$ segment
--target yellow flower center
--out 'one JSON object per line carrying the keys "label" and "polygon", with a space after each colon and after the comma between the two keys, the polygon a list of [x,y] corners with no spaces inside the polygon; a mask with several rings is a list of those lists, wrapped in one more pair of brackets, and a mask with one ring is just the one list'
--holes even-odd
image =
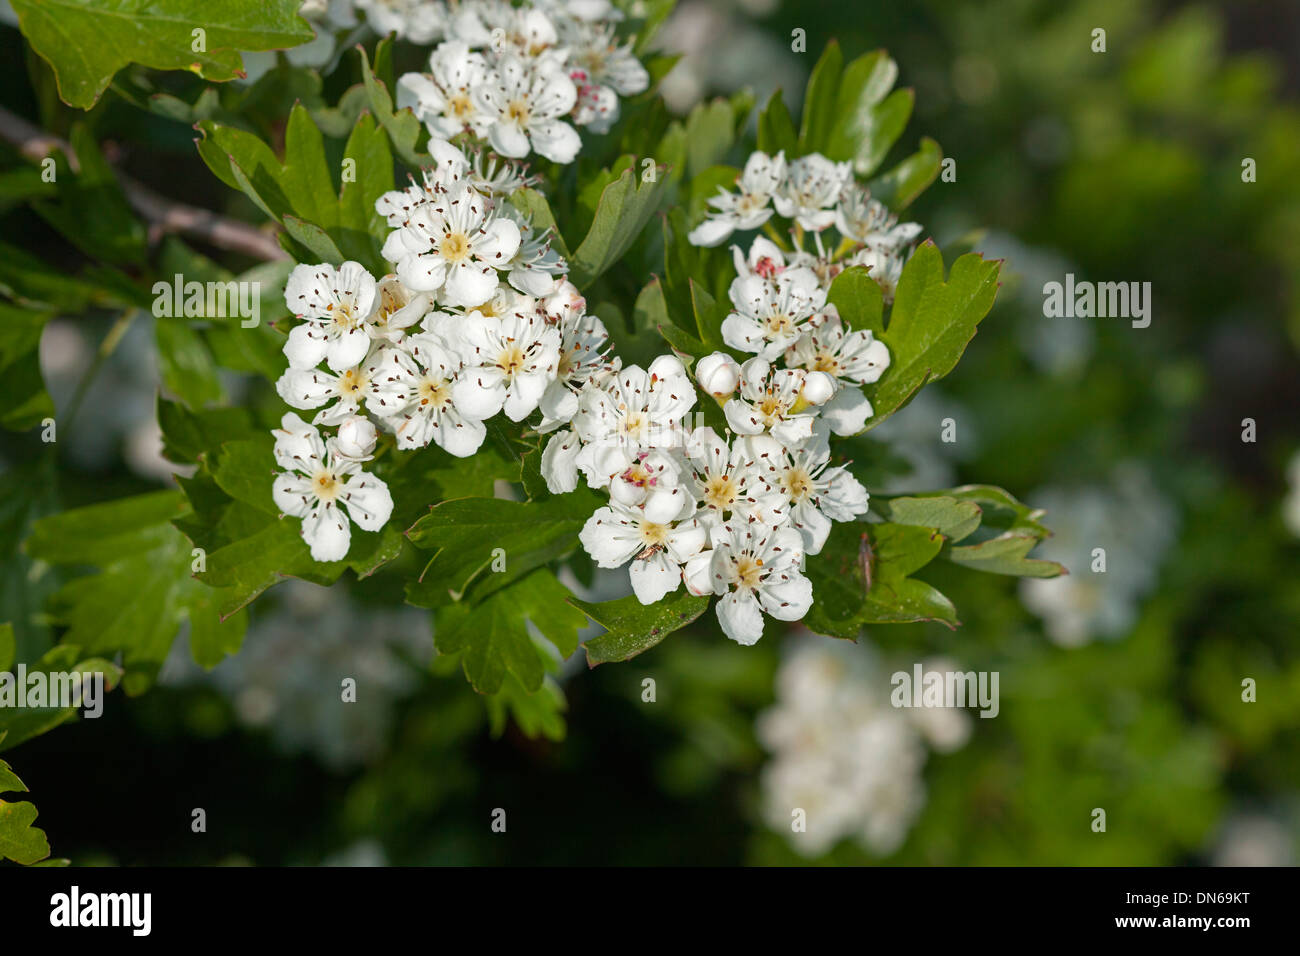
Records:
{"label": "yellow flower center", "polygon": [[793,324],[789,316],[781,313],[777,313],[768,316],[764,321],[763,326],[766,333],[769,338],[773,338],[787,333],[791,329]]}
{"label": "yellow flower center", "polygon": [[526,101],[517,99],[509,102],[506,109],[506,115],[508,120],[522,126],[526,126],[530,119],[531,111]]}
{"label": "yellow flower center", "polygon": [[768,393],[761,401],[757,407],[765,425],[770,426],[779,422],[783,417],[787,409],[786,405],[778,396]]}
{"label": "yellow flower center", "polygon": [[797,466],[788,470],[782,478],[782,487],[792,502],[798,502],[812,493],[814,485],[811,477],[806,469]]}
{"label": "yellow flower center", "polygon": [[473,107],[470,99],[466,94],[461,94],[452,97],[449,101],[449,105],[454,116],[460,119],[466,118],[472,111]]}
{"label": "yellow flower center", "polygon": [[326,310],[332,313],[332,321],[336,328],[346,331],[354,328],[357,323],[353,305],[349,300],[336,305],[330,302]]}
{"label": "yellow flower center", "polygon": [[643,436],[647,426],[646,416],[640,412],[634,412],[624,416],[621,426],[621,431],[624,436],[638,441]]}
{"label": "yellow flower center", "polygon": [[705,484],[703,496],[706,504],[710,507],[720,511],[726,511],[731,509],[738,495],[737,483],[728,474],[710,477]]}
{"label": "yellow flower center", "polygon": [[349,369],[341,375],[339,381],[339,393],[345,397],[354,397],[362,393],[367,386],[369,381],[368,377],[356,369]]}
{"label": "yellow flower center", "polygon": [[450,391],[445,380],[431,376],[425,376],[418,385],[418,392],[421,407],[432,405],[436,408],[444,408],[450,403]]}
{"label": "yellow flower center", "polygon": [[330,502],[336,499],[341,486],[338,480],[330,470],[322,468],[315,473],[312,479],[312,487],[317,498],[323,502]]}
{"label": "yellow flower center", "polygon": [[762,581],[763,568],[762,561],[749,555],[742,555],[734,559],[733,568],[734,580],[738,587],[756,591]]}
{"label": "yellow flower center", "polygon": [[647,548],[656,549],[665,547],[667,543],[669,530],[667,525],[643,521],[639,525],[638,532],[643,543]]}
{"label": "yellow flower center", "polygon": [[842,370],[841,364],[833,354],[825,351],[820,351],[817,354],[812,365],[812,370],[828,373],[834,377],[840,377]]}
{"label": "yellow flower center", "polygon": [[525,364],[525,353],[517,344],[511,342],[499,355],[495,364],[508,375],[512,375],[519,371]]}
{"label": "yellow flower center", "polygon": [[439,247],[439,254],[449,262],[454,263],[464,260],[469,254],[470,244],[468,238],[462,233],[454,232],[446,235],[441,241]]}

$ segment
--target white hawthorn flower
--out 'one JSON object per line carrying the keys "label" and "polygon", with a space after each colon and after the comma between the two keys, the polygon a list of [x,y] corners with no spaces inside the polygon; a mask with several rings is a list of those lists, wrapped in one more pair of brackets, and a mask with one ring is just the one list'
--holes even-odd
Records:
{"label": "white hawthorn flower", "polygon": [[749,158],[737,182],[738,192],[732,193],[720,188],[719,195],[708,200],[708,204],[716,210],[687,236],[692,245],[711,247],[719,245],[735,231],[755,229],[762,226],[772,215],[771,202],[774,193],[786,176],[786,162],[783,151],[773,157],[761,152],[754,152]]}
{"label": "white hawthorn flower", "polygon": [[729,289],[729,295],[735,310],[724,319],[721,330],[724,343],[738,350],[753,353],[770,361],[778,357],[799,338],[805,325],[826,303],[826,292],[821,287],[814,272],[804,269],[786,269],[768,279],[755,274],[734,278]]}
{"label": "white hawthorn flower", "polygon": [[314,368],[301,369],[289,367],[276,383],[276,391],[287,404],[301,410],[320,409],[313,419],[313,424],[331,426],[358,414],[368,390],[370,379],[369,361],[337,374]]}
{"label": "white hawthorn flower", "polygon": [[889,249],[897,249],[913,241],[923,230],[920,224],[911,222],[899,224],[897,216],[892,213],[882,203],[870,197],[870,190],[849,183],[840,197],[835,213],[835,224],[838,231],[845,237],[868,246],[877,246]]}
{"label": "white hawthorn flower", "polygon": [[882,290],[884,303],[888,305],[893,302],[905,262],[906,257],[900,250],[869,246],[856,253],[845,262],[846,266],[865,266],[871,278],[879,284]]}
{"label": "white hawthorn flower", "polygon": [[286,413],[277,431],[274,452],[277,463],[286,470],[273,481],[273,499],[284,514],[302,519],[301,535],[310,547],[313,560],[325,562],[342,560],[347,555],[351,536],[349,518],[365,531],[379,531],[392,515],[393,503],[388,487],[383,481],[361,471],[360,463],[344,457],[323,442],[317,430],[292,413]]}
{"label": "white hawthorn flower", "polygon": [[706,530],[690,518],[691,503],[687,498],[685,515],[662,521],[651,520],[642,509],[614,501],[608,506],[598,509],[586,523],[579,536],[584,548],[600,568],[617,568],[631,560],[630,577],[634,592],[641,604],[653,604],[677,589],[682,581],[682,567],[697,555],[707,540]]}
{"label": "white hawthorn flower", "polygon": [[725,403],[724,414],[731,429],[739,435],[758,435],[767,432],[785,447],[798,448],[812,436],[816,408],[802,401],[801,394],[807,376],[823,373],[810,373],[800,369],[773,369],[765,359],[758,357],[746,361],[741,370],[740,395]]}
{"label": "white hawthorn flower", "polygon": [[430,56],[430,73],[406,73],[397,82],[397,109],[411,108],[417,118],[425,124],[434,139],[449,139],[467,131],[480,139],[486,133],[492,119],[480,108],[471,92],[483,83],[490,69],[482,54],[471,52],[463,41],[449,40],[438,45]]}
{"label": "white hawthorn flower", "polygon": [[568,272],[568,264],[551,245],[551,230],[535,230],[524,215],[509,205],[502,205],[500,214],[515,221],[520,231],[521,239],[516,253],[504,267],[509,270],[508,280],[513,287],[523,293],[540,298],[552,295],[556,290],[559,279]]}
{"label": "white hawthorn flower", "polygon": [[640,507],[647,520],[660,522],[674,520],[684,512],[693,513],[695,509],[694,497],[681,483],[682,474],[676,460],[668,451],[648,450],[632,452],[619,448],[604,448],[599,453],[602,470],[609,474],[608,490],[612,502],[630,507]]}
{"label": "white hawthorn flower", "polygon": [[769,280],[787,268],[786,258],[780,247],[764,236],[755,236],[748,253],[742,253],[740,246],[732,245],[733,259],[738,276],[748,276],[755,275]]}
{"label": "white hawthorn flower", "polygon": [[554,58],[553,48],[559,38],[556,29],[546,12],[533,5],[518,7],[501,0],[472,0],[472,2],[462,2],[452,15],[449,33],[476,48],[487,47],[497,56],[512,54],[526,60],[536,57]]}
{"label": "white hawthorn flower", "polygon": [[782,217],[793,220],[805,230],[820,231],[832,225],[836,219],[836,205],[845,186],[852,181],[851,165],[846,162],[835,163],[816,152],[791,161],[785,176],[776,190],[773,199],[776,210]]}
{"label": "white hawthorn flower", "polygon": [[367,418],[360,416],[351,416],[339,425],[334,447],[336,452],[342,457],[359,461],[368,460],[373,454],[377,440],[377,434],[374,424]]}
{"label": "white hawthorn flower", "polygon": [[335,372],[354,367],[366,357],[371,341],[365,325],[373,309],[377,288],[375,279],[357,262],[346,261],[337,269],[328,264],[296,266],[287,281],[284,297],[289,310],[306,321],[291,330],[283,352],[293,368],[315,368],[323,359]]}
{"label": "white hawthorn flower", "polygon": [[[542,434],[572,420],[578,410],[578,395],[587,382],[610,364],[606,355],[609,339],[607,329],[597,316],[579,311],[576,316],[556,323],[561,335],[560,354],[556,369],[556,377],[548,386],[540,402],[544,420],[538,429]],[[543,309],[549,319],[553,313],[544,304]]]}
{"label": "white hawthorn flower", "polygon": [[803,556],[800,533],[789,526],[772,527],[757,523],[734,521],[715,526],[709,533],[711,550],[688,561],[685,571],[688,588],[695,594],[712,593],[720,595],[716,615],[726,636],[743,645],[752,645],[761,638],[763,631],[763,613],[783,621],[800,620],[812,605],[812,585],[800,572]]}
{"label": "white hawthorn flower", "polygon": [[823,549],[833,521],[849,522],[868,510],[868,492],[844,466],[828,467],[830,454],[827,442],[811,442],[804,448],[768,456],[761,460],[760,466],[765,468],[764,481],[779,492],[788,504],[789,523],[801,534],[805,554],[816,555]]}
{"label": "white hawthorn flower", "polygon": [[480,417],[468,413],[454,398],[454,390],[462,365],[460,357],[427,332],[407,337],[402,347],[385,350],[372,372],[370,386],[370,409],[394,431],[399,449],[426,447],[431,440],[452,455],[465,458],[479,449],[487,431]]}
{"label": "white hawthorn flower", "polygon": [[354,0],[356,7],[366,13],[367,24],[381,37],[393,32],[400,39],[404,39],[418,45],[429,44],[443,33],[446,23],[446,7],[437,0]]}
{"label": "white hawthorn flower", "polygon": [[555,163],[566,164],[574,160],[581,146],[581,141],[576,131],[562,119],[575,106],[577,91],[572,81],[555,63],[543,62],[530,65],[516,56],[507,54],[500,59],[496,68],[475,91],[478,105],[493,121],[488,134],[489,142],[496,151],[507,157],[523,158],[532,150]]}
{"label": "white hawthorn flower", "polygon": [[535,299],[520,295],[515,309],[498,318],[470,312],[460,327],[461,351],[466,367],[454,389],[455,403],[473,416],[485,420],[503,409],[511,421],[520,422],[537,408],[549,384],[555,380],[560,356],[561,336],[537,311]]}
{"label": "white hawthorn flower", "polygon": [[699,504],[698,520],[710,527],[730,518],[761,522],[774,526],[784,522],[786,501],[781,492],[767,482],[766,476],[776,470],[767,462],[776,460],[786,454],[780,444],[769,436],[739,437],[730,446],[709,426],[700,426],[687,437],[685,450],[694,492]]}
{"label": "white hawthorn flower", "polygon": [[887,346],[876,338],[870,329],[851,330],[844,325],[833,305],[828,305],[822,321],[810,325],[804,333],[785,353],[785,364],[789,367],[798,367],[826,373],[838,382],[845,382],[857,385],[870,384],[878,381],[890,364],[890,354]]}
{"label": "white hawthorn flower", "polygon": [[592,25],[570,20],[571,28],[565,31],[565,43],[568,50],[568,72],[576,87],[578,95],[575,122],[597,133],[607,133],[619,116],[619,98],[643,93],[649,87],[649,74],[632,52],[630,42],[620,45],[611,25]]}
{"label": "white hawthorn flower", "polygon": [[494,214],[490,201],[467,183],[458,182],[430,201],[413,207],[406,224],[389,235],[383,250],[385,258],[396,264],[398,277],[409,289],[426,292],[439,292],[446,305],[474,307],[487,302],[496,290],[499,281],[498,269],[506,268],[519,249],[520,233],[514,220]]}
{"label": "white hawthorn flower", "polygon": [[579,409],[573,420],[576,432],[589,449],[618,445],[631,450],[673,447],[681,443],[683,418],[695,404],[696,391],[679,359],[671,355],[662,355],[655,359],[646,371],[635,365],[623,369],[599,387],[584,389],[579,396]]}
{"label": "white hawthorn flower", "polygon": [[431,308],[431,296],[426,293],[415,292],[405,287],[396,275],[389,275],[378,281],[375,309],[367,320],[366,329],[372,339],[382,344],[395,344],[401,341],[409,327],[420,321]]}
{"label": "white hawthorn flower", "polygon": [[490,195],[490,190],[481,188],[470,160],[459,148],[444,140],[430,139],[428,149],[436,165],[421,169],[421,182],[417,184],[409,175],[410,186],[384,193],[375,202],[375,208],[391,228],[399,228],[408,225],[414,208],[435,201],[449,189],[459,183],[467,183],[481,193]]}

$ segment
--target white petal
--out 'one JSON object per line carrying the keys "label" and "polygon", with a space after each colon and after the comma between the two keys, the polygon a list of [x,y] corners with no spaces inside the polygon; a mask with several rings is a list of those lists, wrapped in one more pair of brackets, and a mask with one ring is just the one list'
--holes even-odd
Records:
{"label": "white petal", "polygon": [[491,299],[497,288],[499,279],[496,270],[466,259],[448,270],[445,284],[444,295],[447,304],[468,307],[483,305]]}
{"label": "white petal", "polygon": [[802,619],[810,608],[812,601],[812,584],[807,578],[799,574],[792,574],[787,581],[771,584],[771,576],[760,591],[759,600],[763,609],[770,615],[778,620],[791,621]]}
{"label": "white petal", "polygon": [[365,531],[377,531],[386,524],[393,510],[393,499],[386,483],[379,479],[369,475],[362,474],[347,483],[341,499],[346,506],[350,517]]}
{"label": "white petal", "polygon": [[498,379],[494,384],[488,370],[466,370],[463,377],[453,385],[452,396],[456,408],[466,417],[483,421],[489,419],[502,409],[507,394],[505,385]]}
{"label": "white petal", "polygon": [[761,638],[763,630],[763,622],[761,610],[752,593],[747,590],[738,590],[724,596],[717,603],[717,613],[718,619],[726,636],[742,645],[753,645]]}
{"label": "white petal", "polygon": [[865,426],[866,420],[872,416],[873,412],[872,406],[860,389],[849,387],[842,387],[821,409],[821,415],[830,425],[836,435],[849,436],[858,434]]}
{"label": "white petal", "polygon": [[534,150],[547,159],[560,164],[572,163],[581,148],[581,140],[574,128],[558,119],[531,124],[529,131]]}
{"label": "white petal", "polygon": [[364,328],[353,328],[328,342],[326,352],[327,365],[337,373],[353,368],[362,362],[370,348],[371,340]]}
{"label": "white petal", "polygon": [[657,553],[646,559],[636,559],[631,564],[629,574],[633,589],[640,603],[644,605],[653,604],[677,589],[682,580],[682,572],[677,564],[667,559],[663,553]]}
{"label": "white petal", "polygon": [[641,547],[641,543],[635,531],[624,526],[614,511],[608,507],[601,507],[587,520],[579,536],[585,549],[600,568],[617,568],[627,562]]}
{"label": "white petal", "polygon": [[350,527],[347,519],[337,507],[321,507],[302,521],[302,537],[310,546],[312,560],[323,562],[338,561],[346,557],[350,543]]}
{"label": "white petal", "polygon": [[328,346],[323,329],[318,325],[311,323],[306,323],[293,327],[283,348],[284,353],[292,368],[315,368],[325,357]]}
{"label": "white petal", "polygon": [[562,494],[576,490],[578,474],[576,460],[582,447],[576,435],[569,431],[564,431],[552,437],[543,452],[540,467],[548,489],[553,494]]}
{"label": "white petal", "polygon": [[734,220],[728,216],[720,216],[707,219],[688,234],[688,240],[693,245],[707,247],[715,247],[731,236],[735,228]]}
{"label": "white petal", "polygon": [[296,517],[305,517],[310,511],[315,498],[312,496],[310,480],[292,472],[278,474],[273,483],[273,500],[282,513]]}

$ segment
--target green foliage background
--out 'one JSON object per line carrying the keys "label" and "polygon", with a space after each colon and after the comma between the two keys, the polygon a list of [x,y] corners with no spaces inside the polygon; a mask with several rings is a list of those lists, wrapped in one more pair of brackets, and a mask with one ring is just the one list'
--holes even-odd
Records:
{"label": "green foliage background", "polygon": [[[419,153],[418,131],[375,102],[375,80],[418,66],[419,51],[385,47],[325,78],[284,66],[256,85],[210,93],[199,77],[127,67],[88,114],[59,104],[63,82],[7,28],[0,35],[1,104],[73,143],[82,165],[52,188],[6,147],[0,172],[3,423],[16,431],[0,437],[0,591],[12,638],[0,636],[0,667],[57,653],[64,668],[126,646],[123,684],[100,721],[71,721],[60,711],[7,732],[0,790],[32,800],[56,854],[78,863],[316,863],[363,844],[392,862],[801,863],[759,820],[754,715],[769,706],[783,639],[772,624],[757,647],[734,647],[696,607],[673,611],[692,622],[632,661],[569,676],[525,648],[491,648],[475,666],[453,652],[501,617],[523,620],[529,605],[483,598],[469,621],[459,604],[435,611],[452,656],[409,668],[416,688],[400,701],[384,747],[360,766],[339,770],[242,727],[228,698],[209,688],[149,687],[182,621],[195,659],[210,666],[238,647],[278,597],[241,609],[273,580],[298,540],[272,519],[266,488],[242,486],[240,456],[263,453],[247,435],[279,416],[270,387],[243,394],[242,412],[192,412],[231,397],[229,369],[275,379],[280,363],[277,333],[156,322],[167,399],[157,409],[172,457],[193,460],[215,440],[235,439],[179,490],[159,491],[118,462],[89,469],[56,454],[76,437],[76,417],[51,453],[33,428],[53,407],[31,370],[42,327],[55,315],[78,315],[103,338],[118,334],[123,311],[150,306],[139,290],[149,274],[264,278],[263,326],[284,314],[274,287],[285,271],[167,239],[155,255],[97,153],[108,139],[131,176],[197,205],[280,222],[298,254],[371,260],[369,203],[336,189],[305,224],[294,212],[321,200],[320,171],[292,166],[298,143],[319,140],[331,164],[348,155],[376,169]],[[943,388],[980,435],[957,477],[1025,492],[1048,483],[1108,484],[1117,462],[1142,461],[1176,512],[1178,531],[1134,627],[1118,639],[1062,650],[1019,602],[1015,581],[935,561],[923,578],[961,613],[956,631],[940,623],[868,624],[871,641],[905,660],[940,652],[967,669],[1001,671],[1002,709],[962,750],[927,762],[928,804],[893,863],[1164,864],[1206,860],[1232,814],[1262,811],[1299,834],[1300,544],[1279,521],[1285,461],[1300,445],[1300,190],[1296,51],[1261,52],[1251,33],[1272,11],[1095,0],[973,4],[785,4],[752,24],[784,50],[794,28],[806,30],[808,53],[788,55],[805,74],[833,38],[848,61],[883,46],[900,66],[899,90],[880,103],[881,124],[915,99],[916,116],[889,156],[844,156],[886,170],[937,138],[958,166],[956,183],[936,182],[908,211],[945,243],[945,261],[981,241],[977,226],[1061,256],[1081,278],[1152,281],[1157,302],[1150,329],[1092,319],[1092,350],[1055,373],[1030,360],[1023,343],[1044,320],[1014,255],[1004,266],[1002,295]],[[593,300],[637,302],[637,312],[677,320],[684,350],[707,340],[721,290],[694,288],[668,267],[646,288],[665,245],[654,225],[614,270],[608,240],[583,247],[605,186],[634,219],[652,214],[620,155],[651,156],[693,183],[665,224],[670,235],[712,190],[710,169],[744,157],[736,134],[766,145],[824,133],[832,118],[767,107],[754,129],[737,128],[753,97],[726,85],[678,127],[656,114],[618,143],[597,141],[577,175],[591,185],[548,195],[580,277],[595,284]],[[408,480],[486,489],[532,452],[504,438],[467,473],[445,474],[435,456],[412,458]],[[13,826],[20,863],[44,857],[25,802],[0,803],[0,833]],[[591,660],[619,660],[646,639],[591,611],[612,633],[587,647]],[[70,509],[144,492],[135,515],[92,513],[32,523]],[[545,541],[513,594],[546,599]],[[573,649],[582,614],[543,624],[556,646]],[[191,539],[211,551],[207,585],[187,578]],[[362,574],[387,555],[383,539],[347,563]],[[630,333],[623,350],[631,362],[663,347]],[[846,841],[826,861],[880,862]],[[475,588],[473,560],[435,574]],[[634,333],[646,323],[607,304],[601,315]],[[489,832],[492,808],[509,809],[508,837]],[[899,199],[914,189],[902,175],[876,188]],[[209,834],[190,834],[190,810],[207,809]],[[1107,27],[1109,52],[1089,52],[1092,27]],[[1259,703],[1240,703],[1241,678],[1257,680]],[[1240,182],[1243,156],[1258,161],[1258,183]],[[1096,806],[1109,813],[1104,837],[1088,827]],[[1239,440],[1244,417],[1258,421],[1258,443]],[[400,556],[414,574],[439,552]],[[874,620],[865,608],[843,611],[853,628]],[[641,702],[644,678],[656,679],[657,703]],[[401,602],[400,585],[362,600]],[[256,535],[250,555],[220,552]],[[554,522],[573,520],[556,498]],[[868,461],[886,477],[895,462]]]}

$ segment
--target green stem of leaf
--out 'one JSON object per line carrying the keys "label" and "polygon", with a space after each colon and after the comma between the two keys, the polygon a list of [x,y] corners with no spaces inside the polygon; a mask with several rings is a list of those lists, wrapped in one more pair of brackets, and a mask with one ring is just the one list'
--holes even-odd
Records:
{"label": "green stem of leaf", "polygon": [[64,434],[70,434],[78,411],[90,387],[102,366],[117,348],[133,320],[141,311],[136,308],[131,308],[126,310],[118,317],[101,342],[94,359],[79,381],[65,414]]}

